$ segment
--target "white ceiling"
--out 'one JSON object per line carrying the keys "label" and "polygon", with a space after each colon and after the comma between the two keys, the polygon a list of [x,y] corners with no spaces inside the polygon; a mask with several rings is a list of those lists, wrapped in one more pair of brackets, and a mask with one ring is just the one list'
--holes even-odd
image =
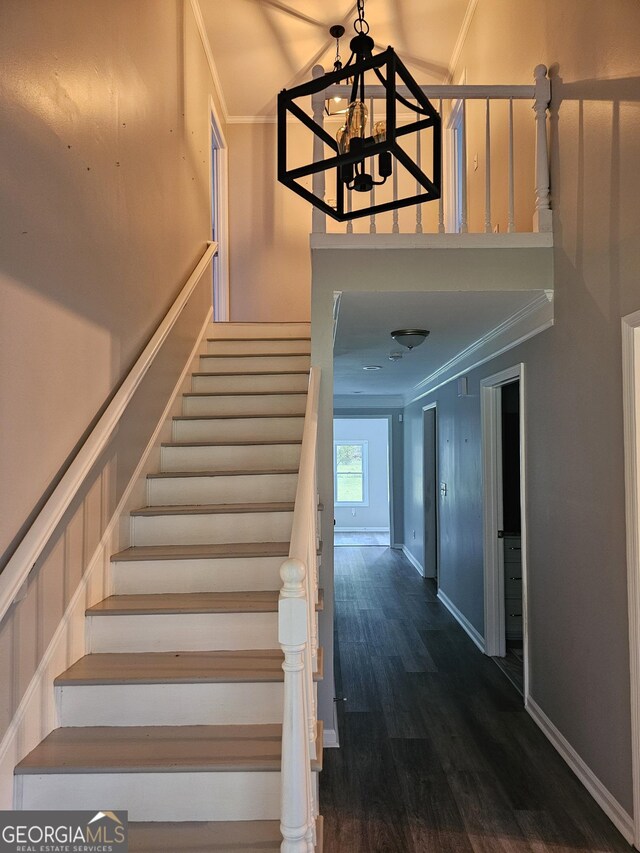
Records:
{"label": "white ceiling", "polygon": [[[347,30],[340,47],[344,62],[349,58],[348,43],[353,34],[355,0],[204,0],[200,0],[200,8],[229,116],[239,118],[271,116],[275,111],[275,97],[280,90],[310,79],[312,67],[319,62],[328,70],[332,67],[336,44],[327,31],[332,24],[342,23]],[[443,82],[447,77],[452,56],[462,30],[470,21],[466,11],[474,9],[474,0],[367,0],[365,11],[376,45],[383,49],[392,44],[420,84]]]}
{"label": "white ceiling", "polygon": [[[352,395],[356,406],[359,393],[370,395],[408,395],[413,388],[469,346],[539,298],[540,291],[516,292],[406,292],[383,293],[345,292],[341,296],[334,351],[334,394],[339,395]],[[430,334],[424,343],[410,351],[396,344],[390,336],[391,331],[404,328],[421,328],[429,330]],[[394,363],[388,356],[391,351],[403,351],[403,359]],[[379,365],[383,369],[376,371],[363,371],[365,365]]]}

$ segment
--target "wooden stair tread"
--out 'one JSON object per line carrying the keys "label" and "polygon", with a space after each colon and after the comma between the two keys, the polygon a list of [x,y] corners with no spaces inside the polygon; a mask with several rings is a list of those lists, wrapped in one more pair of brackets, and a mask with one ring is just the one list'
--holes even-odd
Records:
{"label": "wooden stair tread", "polygon": [[265,853],[265,851],[279,851],[282,840],[279,821],[222,821],[220,822],[155,822],[151,823],[129,822],[128,829],[129,849],[130,853],[202,853]]}
{"label": "wooden stair tread", "polygon": [[255,396],[307,396],[307,390],[301,391],[280,390],[240,391],[228,391],[210,392],[185,392],[182,397],[232,397]]}
{"label": "wooden stair tread", "polygon": [[[115,684],[200,683],[245,683],[284,682],[282,666],[284,656],[280,648],[268,650],[227,650],[184,652],[97,653],[85,655],[54,680],[57,686],[103,685]],[[320,647],[318,651],[318,667],[313,679],[322,680],[324,668],[323,651]]]}
{"label": "wooden stair tread", "polygon": [[16,768],[16,774],[56,773],[139,772],[265,770],[276,771],[280,769],[281,737],[281,726],[276,724],[240,726],[228,725],[213,726],[69,727],[53,730]]}
{"label": "wooden stair tread", "polygon": [[217,446],[223,447],[228,446],[258,446],[267,445],[271,446],[290,445],[302,445],[302,439],[273,439],[257,440],[232,440],[210,441],[186,441],[178,442],[174,441],[161,443],[163,447]]}
{"label": "wooden stair tread", "polygon": [[199,377],[222,377],[265,376],[277,376],[300,375],[309,375],[310,371],[308,370],[279,370],[257,371],[227,372],[197,371],[192,373],[192,376]]}
{"label": "wooden stair tread", "polygon": [[201,415],[184,415],[174,416],[173,421],[191,421],[198,420],[213,421],[224,420],[273,419],[288,418],[304,419],[304,414],[300,413],[278,413],[256,414],[247,414],[241,413],[239,414]]}
{"label": "wooden stair tread", "polygon": [[311,337],[302,337],[298,336],[292,337],[266,337],[263,336],[259,337],[237,337],[219,338],[207,337],[208,342],[218,343],[232,341],[240,341],[244,342],[255,341],[311,341]]}
{"label": "wooden stair tread", "polygon": [[[253,613],[278,612],[279,590],[259,590],[259,591],[179,593],[167,593],[111,595],[87,609],[85,614],[93,616],[190,614],[241,613]],[[323,610],[323,593],[320,589],[317,610]]]}
{"label": "wooden stair tread", "polygon": [[[202,353],[200,358],[222,358],[226,359],[245,358],[278,358],[301,357],[310,357],[310,352],[308,350],[296,352],[292,351],[288,352],[267,352],[245,353]],[[289,340],[303,340],[301,339],[286,339]],[[216,339],[217,342],[223,339]],[[226,339],[229,340],[239,340],[237,339]]]}
{"label": "wooden stair tread", "polygon": [[82,685],[136,683],[141,684],[211,682],[251,682],[282,681],[284,674],[282,670],[283,654],[280,649],[261,650],[136,653],[112,653],[90,654],[81,658],[55,680],[56,685]]}
{"label": "wooden stair tread", "polygon": [[150,517],[166,515],[237,514],[245,513],[278,512],[292,512],[294,508],[294,502],[257,502],[255,503],[209,504],[181,505],[167,505],[149,506],[137,509],[131,512],[131,516],[140,517]]}
{"label": "wooden stair tread", "polygon": [[279,591],[252,591],[248,592],[166,593],[114,595],[108,597],[86,610],[87,614],[96,616],[105,615],[161,614],[175,613],[182,614],[204,613],[265,612],[277,612]]}
{"label": "wooden stair tread", "polygon": [[252,542],[250,543],[224,543],[208,544],[132,546],[111,556],[111,560],[115,562],[130,561],[223,558],[274,557],[286,558],[289,553],[289,542]]}
{"label": "wooden stair tread", "polygon": [[[103,727],[67,727],[54,730],[19,763],[14,771],[16,775],[76,773],[214,772],[253,771],[280,771],[282,726],[278,724],[255,725]],[[322,754],[322,725],[318,723],[319,756]],[[321,759],[311,764],[314,770],[321,770]]]}
{"label": "wooden stair tread", "polygon": [[147,475],[147,479],[166,479],[208,477],[247,476],[278,475],[294,475],[298,474],[298,468],[273,468],[271,469],[223,470],[209,471],[158,472]]}

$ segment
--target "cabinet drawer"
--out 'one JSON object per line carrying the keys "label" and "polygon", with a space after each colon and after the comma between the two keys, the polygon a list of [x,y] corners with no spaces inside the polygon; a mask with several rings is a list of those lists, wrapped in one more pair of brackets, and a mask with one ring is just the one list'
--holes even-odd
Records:
{"label": "cabinet drawer", "polygon": [[521,602],[522,596],[522,581],[521,572],[518,573],[510,571],[510,567],[505,567],[505,599],[514,599]]}
{"label": "cabinet drawer", "polygon": [[512,602],[506,601],[506,635],[508,639],[514,639],[522,637],[523,628],[522,615],[522,610],[520,602]]}
{"label": "cabinet drawer", "polygon": [[521,545],[521,537],[504,537],[504,559],[505,563],[521,563],[522,556]]}

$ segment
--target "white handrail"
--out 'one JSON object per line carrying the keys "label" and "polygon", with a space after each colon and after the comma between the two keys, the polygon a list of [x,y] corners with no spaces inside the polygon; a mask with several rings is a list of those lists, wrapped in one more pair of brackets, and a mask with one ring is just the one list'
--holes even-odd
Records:
{"label": "white handrail", "polygon": [[176,299],[139,357],[121,384],[113,398],[32,524],[0,575],[0,620],[4,617],[87,475],[103,451],[135,392],[144,378],[163,344],[180,315],[206,268],[217,251],[218,244],[210,241],[207,248]]}
{"label": "white handrail", "polygon": [[281,811],[282,853],[305,853],[315,845],[315,824],[318,810],[311,773],[311,760],[316,757],[316,735],[317,719],[313,675],[317,660],[316,606],[318,597],[317,546],[317,515],[316,468],[320,370],[312,367],[310,373],[289,554],[281,569],[282,586],[279,604],[279,641],[285,657],[283,668],[285,675],[284,706],[281,776],[282,780]]}
{"label": "white handrail", "polygon": [[[483,100],[487,98],[496,99],[514,99],[533,100],[536,92],[536,87],[531,85],[427,85],[419,87],[429,99],[476,99]],[[378,100],[384,100],[386,96],[386,88],[380,84],[366,87],[366,96]],[[349,98],[351,94],[351,86],[334,85],[331,89],[332,96],[345,98]],[[405,86],[400,85],[396,90],[399,94],[408,99],[414,98],[412,91]]]}

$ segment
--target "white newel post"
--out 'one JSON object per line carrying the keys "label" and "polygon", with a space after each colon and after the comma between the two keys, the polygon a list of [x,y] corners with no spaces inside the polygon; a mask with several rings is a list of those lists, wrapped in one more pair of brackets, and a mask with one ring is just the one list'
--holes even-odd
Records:
{"label": "white newel post", "polygon": [[536,130],[536,171],[535,180],[536,206],[534,215],[533,228],[536,232],[552,232],[552,213],[550,203],[550,177],[547,132],[547,113],[551,98],[551,88],[546,66],[538,65],[534,70],[535,86],[535,96],[533,108],[535,112]]}
{"label": "white newel post", "polygon": [[[325,97],[323,91],[312,96],[312,104],[313,118],[316,123],[323,126],[324,122]],[[312,213],[312,233],[326,233],[326,214],[314,205]],[[315,195],[324,200],[325,196],[325,173],[323,171],[312,174],[312,188]],[[314,134],[313,151],[313,163],[323,160],[324,154],[322,140]],[[311,73],[314,79],[321,77],[325,74],[323,66],[315,65]]]}
{"label": "white newel post", "polygon": [[311,822],[310,807],[310,766],[305,705],[304,660],[307,641],[307,604],[305,598],[305,565],[299,560],[289,558],[283,563],[280,572],[283,583],[279,603],[279,642],[284,653],[284,711],[282,741],[281,780],[281,822],[280,827],[282,835],[281,853],[308,853],[308,835]]}

